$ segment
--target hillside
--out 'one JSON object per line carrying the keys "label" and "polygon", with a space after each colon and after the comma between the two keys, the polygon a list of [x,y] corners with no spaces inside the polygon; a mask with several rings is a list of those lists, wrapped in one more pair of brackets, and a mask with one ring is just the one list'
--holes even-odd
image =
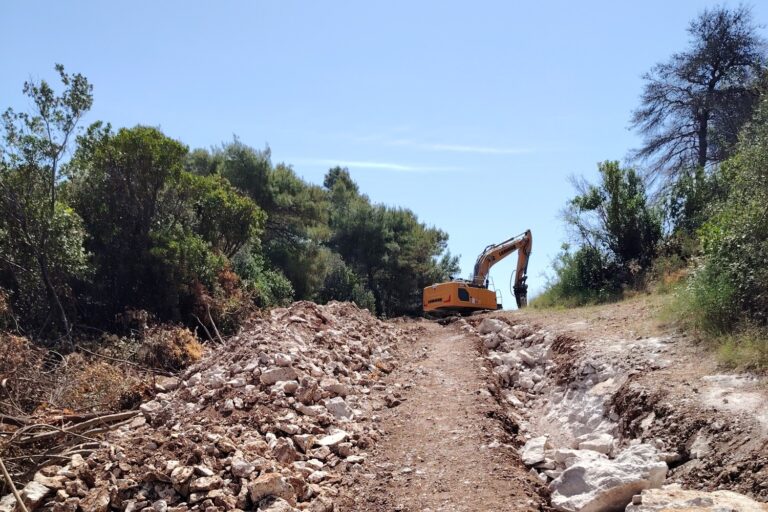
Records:
{"label": "hillside", "polygon": [[[202,360],[175,378],[156,381],[154,397],[103,430],[90,433],[65,426],[51,433],[55,445],[80,434],[92,440],[68,458],[49,462],[21,491],[30,510],[312,510],[469,510],[657,510],[686,507],[690,510],[767,510],[757,502],[768,499],[768,414],[765,378],[724,373],[688,339],[656,321],[657,298],[641,298],[610,305],[577,310],[488,313],[442,324],[421,320],[379,321],[351,304],[333,303],[322,307],[303,301],[253,321],[223,346],[208,349]],[[26,438],[31,430],[4,424],[5,439]],[[2,499],[1,511],[15,509],[11,494]]]}

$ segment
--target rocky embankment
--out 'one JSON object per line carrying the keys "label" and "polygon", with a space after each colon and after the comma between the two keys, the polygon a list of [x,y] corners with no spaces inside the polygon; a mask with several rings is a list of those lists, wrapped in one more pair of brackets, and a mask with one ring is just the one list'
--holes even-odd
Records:
{"label": "rocky embankment", "polygon": [[[84,460],[79,454],[58,466],[43,467],[21,491],[28,510],[100,512],[110,510],[128,511],[179,512],[190,510],[332,511],[342,474],[366,461],[366,452],[382,435],[371,419],[374,411],[397,402],[396,393],[379,382],[381,376],[391,371],[396,363],[396,342],[408,335],[405,331],[380,321],[349,303],[332,303],[323,307],[303,301],[254,321],[242,333],[213,350],[181,377],[158,380],[155,399],[143,404],[134,420],[106,436],[101,448]],[[16,506],[12,494],[0,501],[0,512],[12,511]]]}
{"label": "rocky embankment", "polygon": [[505,405],[508,418],[519,428],[520,458],[533,474],[549,487],[552,506],[558,510],[581,512],[623,510],[639,512],[676,509],[693,510],[712,510],[767,511],[768,507],[740,494],[724,490],[709,492],[681,489],[681,482],[668,478],[670,467],[699,456],[702,443],[663,435],[651,427],[654,422],[663,425],[664,418],[648,417],[644,426],[649,435],[632,436],[626,428],[627,418],[621,415],[628,407],[619,407],[617,400],[633,375],[663,367],[668,340],[651,338],[605,346],[598,350],[581,350],[581,343],[577,340],[526,324],[510,324],[496,317],[462,322],[461,328],[468,333],[476,333],[481,337],[498,398]]}

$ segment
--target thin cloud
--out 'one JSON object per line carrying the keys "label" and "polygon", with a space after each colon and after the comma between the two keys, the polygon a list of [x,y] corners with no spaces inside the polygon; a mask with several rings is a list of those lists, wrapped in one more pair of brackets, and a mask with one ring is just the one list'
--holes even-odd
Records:
{"label": "thin cloud", "polygon": [[452,166],[424,166],[403,164],[390,162],[368,161],[341,160],[309,158],[292,159],[296,164],[335,166],[392,171],[403,172],[431,172],[454,171],[462,170],[461,168]]}
{"label": "thin cloud", "polygon": [[429,150],[436,151],[484,154],[515,155],[531,153],[533,150],[529,148],[506,148],[482,146],[451,144],[422,144],[416,143],[412,146]]}
{"label": "thin cloud", "polygon": [[377,142],[389,146],[395,146],[406,147],[423,150],[437,152],[468,153],[477,154],[500,155],[517,155],[534,153],[535,149],[526,147],[502,147],[445,143],[430,143],[422,142],[410,139],[391,139],[379,136],[358,136],[354,138],[359,142]]}

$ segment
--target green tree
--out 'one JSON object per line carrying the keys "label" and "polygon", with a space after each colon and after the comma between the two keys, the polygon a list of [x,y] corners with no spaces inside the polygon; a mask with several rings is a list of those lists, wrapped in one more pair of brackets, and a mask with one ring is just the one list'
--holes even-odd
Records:
{"label": "green tree", "polygon": [[768,326],[768,269],[765,264],[768,259],[768,141],[768,97],[761,101],[752,121],[744,129],[736,155],[726,162],[720,172],[722,181],[728,184],[728,189],[723,199],[711,209],[712,214],[699,231],[704,258],[692,284],[699,306],[698,311],[714,331],[727,331],[743,320]]}
{"label": "green tree", "polygon": [[580,241],[596,250],[605,251],[621,265],[624,269],[634,273],[649,266],[656,252],[656,247],[661,237],[661,224],[658,214],[648,205],[645,185],[642,179],[634,169],[622,169],[617,161],[608,161],[599,163],[600,183],[595,185],[582,181],[576,183],[579,194],[571,200],[564,213],[565,220],[575,231]]}
{"label": "green tree", "polygon": [[69,296],[73,280],[83,277],[87,266],[82,244],[84,234],[79,217],[59,200],[58,193],[63,179],[62,164],[67,150],[82,117],[92,106],[92,87],[84,76],[78,74],[68,75],[61,64],[55,67],[64,88],[58,95],[46,81],[24,83],[23,93],[31,99],[32,112],[15,112],[9,108],[2,116],[2,141],[0,147],[0,241],[6,273],[12,277],[11,289],[15,291],[17,297],[25,297],[25,305],[36,311],[40,310],[40,303],[47,304],[47,319],[33,318],[36,322],[48,323],[52,315],[56,315],[65,334],[69,335],[71,328],[70,313],[62,297]]}
{"label": "green tree", "polygon": [[641,106],[633,113],[632,124],[645,136],[644,145],[635,153],[638,158],[650,160],[651,172],[664,176],[668,184],[674,183],[680,173],[692,168],[704,168],[710,164],[722,161],[731,154],[741,128],[750,117],[758,96],[757,83],[763,72],[766,57],[764,40],[759,36],[749,8],[740,6],[735,8],[719,7],[705,10],[690,23],[688,30],[690,41],[688,50],[673,54],[668,62],[657,64],[644,77],[646,83],[641,100]]}
{"label": "green tree", "polygon": [[332,168],[325,181],[332,199],[330,248],[339,253],[348,266],[362,279],[375,298],[377,312],[388,316],[418,313],[421,305],[421,290],[427,285],[447,279],[458,271],[458,260],[446,252],[447,234],[437,229],[424,226],[410,210],[388,208],[381,205],[372,205],[366,196],[358,194],[345,171]]}
{"label": "green tree", "polygon": [[321,303],[326,303],[332,300],[345,301],[353,302],[360,307],[367,309],[375,314],[375,298],[370,290],[368,290],[363,282],[357,274],[347,266],[341,257],[335,253],[329,253],[328,273],[326,273],[323,285],[317,297]]}
{"label": "green tree", "polygon": [[195,217],[192,221],[193,229],[216,250],[230,259],[249,242],[260,237],[263,232],[266,215],[251,199],[240,194],[226,179],[219,175],[200,176],[185,172],[180,175],[179,183],[173,188],[181,210],[189,208]]}
{"label": "green tree", "polygon": [[[153,250],[158,244],[168,246],[166,253],[180,254],[184,252],[169,241],[174,237],[170,233],[184,232],[182,211],[173,218],[164,210],[163,201],[170,187],[181,179],[187,148],[179,142],[165,136],[155,128],[139,126],[129,129],[121,129],[114,133],[108,128],[95,127],[80,139],[80,145],[73,161],[71,191],[73,205],[83,219],[90,237],[87,246],[93,255],[96,268],[95,295],[100,303],[110,312],[116,312],[127,306],[153,308],[157,305],[156,296],[165,292],[158,285],[158,267]],[[200,241],[189,245],[187,252],[196,254],[194,260],[200,260],[204,242]]]}

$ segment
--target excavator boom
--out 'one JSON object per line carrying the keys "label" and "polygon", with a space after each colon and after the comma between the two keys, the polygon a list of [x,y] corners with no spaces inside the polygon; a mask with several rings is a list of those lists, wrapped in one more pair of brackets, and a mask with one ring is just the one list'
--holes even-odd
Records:
{"label": "excavator boom", "polygon": [[525,233],[496,244],[489,245],[482,252],[476,262],[473,275],[470,281],[458,280],[433,285],[425,288],[423,295],[423,307],[425,312],[448,312],[455,311],[464,313],[475,311],[500,308],[495,291],[488,289],[488,278],[491,267],[512,253],[518,250],[518,258],[513,289],[518,309],[527,306],[527,268],[532,246],[532,233],[528,229]]}

